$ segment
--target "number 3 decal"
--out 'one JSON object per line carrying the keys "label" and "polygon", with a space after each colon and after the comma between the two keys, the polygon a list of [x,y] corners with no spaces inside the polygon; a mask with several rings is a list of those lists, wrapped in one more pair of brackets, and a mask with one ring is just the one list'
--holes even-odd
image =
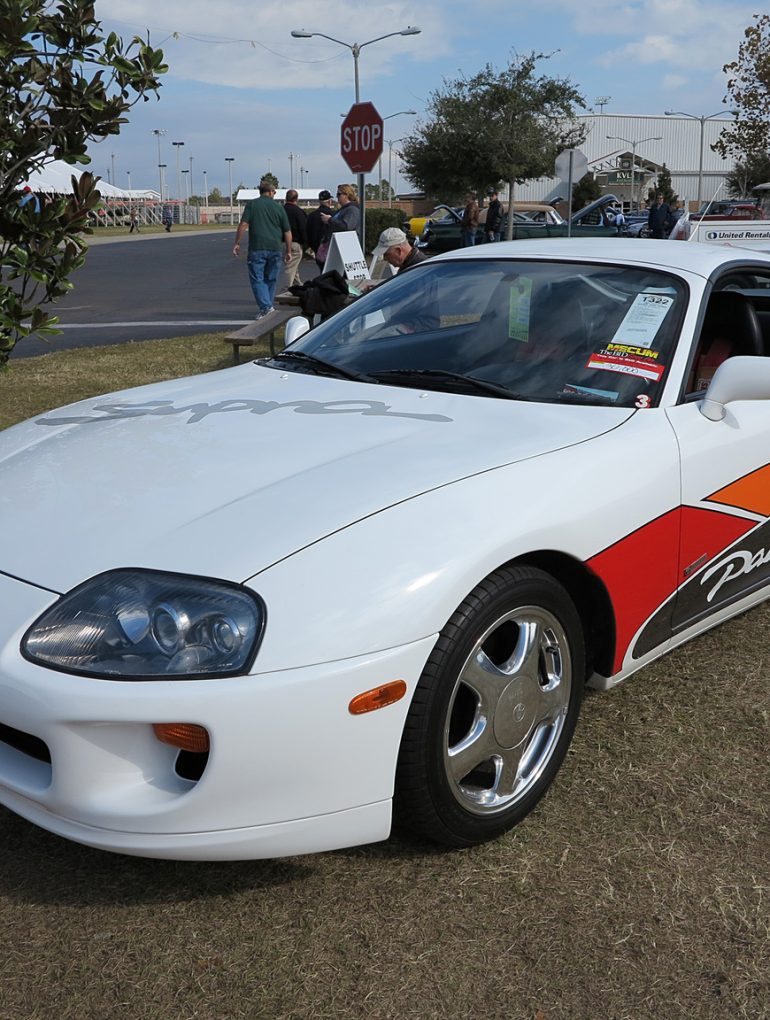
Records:
{"label": "number 3 decal", "polygon": [[635,408],[649,408],[651,404],[651,399],[649,395],[644,394],[640,394],[636,397]]}

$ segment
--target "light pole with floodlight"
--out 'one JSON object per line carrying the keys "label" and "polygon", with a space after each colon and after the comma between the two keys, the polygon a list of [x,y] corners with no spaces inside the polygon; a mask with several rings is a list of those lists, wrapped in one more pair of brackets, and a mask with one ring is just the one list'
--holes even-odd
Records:
{"label": "light pole with floodlight", "polygon": [[186,168],[181,170],[181,174],[183,175],[184,183],[184,197],[185,205],[187,205],[189,201],[189,176],[190,171]]}
{"label": "light pole with floodlight", "polygon": [[636,200],[636,207],[638,210],[638,196],[635,200],[635,159],[637,146],[649,141],[662,140],[662,136],[653,136],[639,140],[631,140],[618,136],[606,136],[608,140],[618,140],[632,146],[632,160],[631,201],[631,211],[634,211],[634,204]]}
{"label": "light pole with floodlight", "polygon": [[158,153],[159,183],[160,193],[160,201],[162,202],[164,197],[163,194],[163,175],[161,171],[162,162],[161,151],[161,137],[167,133],[165,129],[153,129],[152,133],[157,137]]}
{"label": "light pole with floodlight", "polygon": [[[359,55],[364,47],[391,37],[400,36],[407,36],[420,34],[421,28],[408,25],[405,29],[385,34],[360,44],[356,43],[348,43],[321,32],[308,32],[304,30],[292,30],[291,35],[295,38],[311,38],[317,36],[328,40],[349,49],[353,55],[354,67],[355,103],[360,103]],[[365,243],[365,213],[364,174],[358,174],[358,187],[361,215],[359,230],[362,251]]]}
{"label": "light pole with floodlight", "polygon": [[180,164],[180,148],[186,144],[182,141],[172,141],[172,146],[174,146],[176,150],[176,155],[177,185],[177,198],[181,203],[182,195],[182,182]]}
{"label": "light pole with floodlight", "polygon": [[[378,163],[379,187],[379,199],[382,203],[382,156],[381,154]],[[418,111],[410,110],[405,110],[383,117],[383,121],[402,115],[416,115]],[[392,192],[392,183],[390,180],[390,175],[391,171],[389,162],[389,179],[388,181],[391,194]],[[399,142],[404,139],[398,139]],[[391,204],[389,200],[389,208]]]}
{"label": "light pole with floodlight", "polygon": [[679,116],[698,121],[700,122],[700,146],[699,161],[698,184],[698,209],[700,209],[702,201],[703,172],[704,154],[704,141],[705,121],[715,119],[727,115],[733,115],[737,112],[732,110],[720,111],[711,115],[699,116],[677,111],[665,110],[665,116]]}
{"label": "light pole with floodlight", "polygon": [[233,157],[225,157],[225,160],[228,165],[229,193],[230,215],[230,224],[233,225],[233,199],[232,176],[232,164],[235,158]]}
{"label": "light pole with floodlight", "polygon": [[209,204],[209,196],[207,180],[207,171],[205,170],[203,171],[204,189],[204,197],[205,207],[208,208]]}
{"label": "light pole with floodlight", "polygon": [[388,208],[392,208],[392,196],[394,192],[392,177],[392,151],[395,144],[404,140],[403,138],[399,138],[392,140],[388,140],[387,143],[389,150],[388,170],[389,176],[389,187],[390,189],[388,201]]}

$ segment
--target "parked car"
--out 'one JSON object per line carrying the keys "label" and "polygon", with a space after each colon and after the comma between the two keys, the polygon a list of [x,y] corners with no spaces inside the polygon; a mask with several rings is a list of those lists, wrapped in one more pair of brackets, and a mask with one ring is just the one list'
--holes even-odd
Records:
{"label": "parked car", "polygon": [[707,221],[731,219],[740,220],[762,220],[767,218],[760,206],[750,202],[734,202],[720,202],[704,203],[699,211],[691,215],[691,219]]}
{"label": "parked car", "polygon": [[270,358],[225,370],[84,400],[0,432],[0,532],[8,537],[0,555],[0,803],[51,832],[97,848],[153,857],[221,860],[298,854],[386,839],[393,819],[447,846],[463,847],[493,838],[524,818],[554,781],[576,728],[584,685],[608,690],[667,651],[767,598],[770,593],[770,255],[705,245],[558,238],[468,249],[431,259],[368,293]]}
{"label": "parked car", "polygon": [[[546,237],[567,237],[567,221],[549,204],[527,202],[514,202],[515,217],[513,240],[536,239]],[[612,216],[607,214],[618,201],[613,195],[606,195],[577,212],[572,216],[572,233],[576,236],[617,236],[617,231]],[[449,251],[462,247],[462,237],[460,223],[462,213],[462,209],[453,217],[447,217],[441,221],[428,223],[416,246],[432,253]],[[482,209],[476,239],[477,244],[483,243],[485,218],[487,210]],[[502,230],[502,238],[506,237],[507,211]]]}
{"label": "parked car", "polygon": [[462,215],[463,207],[453,207],[443,204],[439,204],[431,213],[426,216],[415,216],[405,220],[402,225],[402,228],[408,237],[419,238],[429,222],[440,221],[447,219],[451,222],[456,217]]}

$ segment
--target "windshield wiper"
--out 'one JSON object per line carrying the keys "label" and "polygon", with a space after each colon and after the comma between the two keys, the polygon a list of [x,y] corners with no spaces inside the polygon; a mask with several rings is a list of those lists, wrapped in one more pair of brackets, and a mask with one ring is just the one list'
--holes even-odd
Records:
{"label": "windshield wiper", "polygon": [[417,383],[446,382],[460,384],[467,389],[476,392],[508,399],[524,400],[533,398],[524,397],[498,384],[472,376],[443,370],[431,369],[391,369],[377,372],[373,374],[373,380],[383,382],[391,381],[407,383],[412,380]]}
{"label": "windshield wiper", "polygon": [[292,351],[286,350],[273,355],[268,361],[293,361],[313,369],[319,374],[342,378],[355,381],[372,382],[378,381],[371,376],[335,365],[303,351]]}

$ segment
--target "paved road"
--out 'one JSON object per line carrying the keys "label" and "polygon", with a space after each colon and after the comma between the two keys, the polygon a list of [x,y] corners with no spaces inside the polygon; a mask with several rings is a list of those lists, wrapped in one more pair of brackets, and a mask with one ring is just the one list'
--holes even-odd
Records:
{"label": "paved road", "polygon": [[[224,231],[110,238],[91,245],[85,265],[71,276],[75,289],[50,308],[59,315],[64,332],[49,343],[30,337],[18,345],[11,357],[34,356],[54,350],[169,337],[239,328],[255,317],[256,308],[248,282],[245,258],[235,259],[232,254],[233,229]],[[315,262],[303,261],[303,278],[316,274]]]}

